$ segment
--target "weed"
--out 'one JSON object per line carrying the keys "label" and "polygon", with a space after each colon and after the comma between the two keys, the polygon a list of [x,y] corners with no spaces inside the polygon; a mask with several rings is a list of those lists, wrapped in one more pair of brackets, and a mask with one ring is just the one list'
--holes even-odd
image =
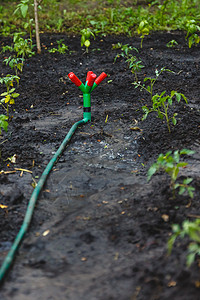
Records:
{"label": "weed", "polygon": [[189,268],[194,261],[195,261],[195,258],[198,254],[200,257],[200,219],[195,219],[197,220],[191,221],[185,220],[182,224],[182,229],[179,225],[175,224],[172,225],[172,229],[173,233],[169,240],[168,241],[168,253],[171,254],[172,249],[175,242],[178,237],[184,238],[185,236],[189,238],[191,242],[189,243],[188,248],[188,252],[186,262],[186,263]]}
{"label": "weed", "polygon": [[175,198],[175,191],[178,187],[179,189],[179,194],[182,195],[185,191],[189,196],[191,198],[193,198],[193,192],[195,189],[189,185],[192,181],[194,179],[190,178],[184,179],[183,183],[178,183],[176,182],[177,180],[180,168],[184,168],[189,164],[186,162],[181,162],[180,160],[180,156],[183,155],[190,155],[194,154],[194,151],[186,149],[181,149],[183,150],[176,150],[172,155],[172,151],[168,151],[165,155],[161,153],[158,157],[156,162],[149,168],[148,173],[148,181],[150,180],[153,175],[161,170],[168,174],[169,175],[171,180],[170,185],[172,189],[173,194],[173,198]]}

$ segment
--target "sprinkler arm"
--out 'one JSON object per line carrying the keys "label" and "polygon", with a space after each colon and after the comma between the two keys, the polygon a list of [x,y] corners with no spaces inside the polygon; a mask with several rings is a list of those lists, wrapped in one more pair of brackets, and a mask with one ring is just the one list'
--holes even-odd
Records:
{"label": "sprinkler arm", "polygon": [[86,83],[85,86],[73,72],[70,72],[68,75],[69,79],[84,93],[91,93],[107,76],[108,75],[104,72],[102,72],[96,79],[96,73],[95,75],[92,71],[88,71],[86,79]]}

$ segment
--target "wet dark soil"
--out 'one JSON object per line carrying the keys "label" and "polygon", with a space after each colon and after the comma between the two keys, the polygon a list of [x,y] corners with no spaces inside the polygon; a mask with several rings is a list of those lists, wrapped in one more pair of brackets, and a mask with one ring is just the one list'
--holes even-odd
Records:
{"label": "wet dark soil", "polygon": [[[140,39],[120,36],[99,38],[92,41],[88,55],[80,46],[80,38],[61,35],[41,35],[43,53],[26,60],[19,86],[15,88],[20,95],[10,111],[11,118],[7,133],[2,132],[1,147],[0,204],[7,205],[6,209],[0,209],[0,259],[2,263],[22,223],[34,185],[73,124],[82,118],[82,93],[67,79],[67,74],[72,71],[84,82],[87,73],[90,69],[98,75],[105,71],[109,77],[92,92],[92,121],[78,129],[59,161],[54,167],[38,200],[31,225],[19,250],[15,262],[4,283],[1,287],[0,298],[20,300],[59,299],[81,300],[86,299],[153,300],[158,299],[195,300],[199,299],[199,268],[200,262],[198,256],[190,268],[186,268],[186,262],[188,239],[179,239],[175,245],[171,255],[167,255],[167,243],[172,231],[171,224],[180,224],[186,219],[193,220],[200,215],[199,201],[200,187],[199,165],[200,123],[199,87],[200,81],[200,46],[188,48],[184,33],[175,31],[174,33],[155,33],[145,38],[142,49],[140,49]],[[139,49],[139,53],[132,52],[145,66],[138,75],[140,82],[147,76],[155,76],[155,70],[166,67],[175,73],[165,72],[157,79],[154,92],[177,90],[188,98],[188,106],[182,101],[173,105],[169,114],[178,113],[176,126],[171,125],[171,133],[169,133],[166,124],[152,113],[145,121],[141,121],[143,105],[150,105],[150,99],[148,94],[133,87],[134,77],[123,58],[119,57],[114,64],[114,58],[121,51],[111,46],[119,42],[130,45]],[[192,201],[185,195],[172,198],[169,178],[161,172],[147,182],[147,170],[160,154],[184,148],[195,150],[195,155],[183,158],[190,164],[180,172],[180,178],[192,177],[195,191]],[[62,39],[69,46],[70,54],[49,53],[48,50],[57,46],[56,41]],[[5,65],[1,65],[1,77],[11,72]],[[165,45],[172,40],[176,40],[179,44],[171,49]],[[15,164],[9,160],[14,154],[16,158]],[[8,57],[9,53],[1,54],[1,59]],[[10,42],[2,38],[1,45]],[[4,88],[0,86],[0,93],[4,92]]]}

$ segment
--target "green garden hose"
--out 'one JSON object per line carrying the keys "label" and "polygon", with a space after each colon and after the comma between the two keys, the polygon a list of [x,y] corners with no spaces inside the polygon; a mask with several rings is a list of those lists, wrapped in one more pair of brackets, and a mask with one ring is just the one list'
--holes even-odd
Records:
{"label": "green garden hose", "polygon": [[71,128],[57,151],[53,157],[48,164],[41,176],[33,192],[29,201],[27,209],[22,226],[21,227],[18,234],[15,239],[0,269],[0,284],[2,283],[7,272],[11,266],[14,260],[14,258],[19,246],[22,241],[24,236],[27,231],[31,221],[36,202],[50,172],[57,161],[63,152],[66,146],[70,140],[77,128],[81,125],[86,123],[91,120],[91,97],[90,93],[97,87],[99,83],[108,76],[103,72],[97,79],[95,74],[90,70],[87,75],[86,81],[85,85],[79,80],[73,72],[68,75],[72,82],[76,84],[83,93],[83,119],[75,123]]}
{"label": "green garden hose", "polygon": [[66,136],[59,148],[53,157],[48,164],[41,176],[31,196],[27,209],[24,220],[19,232],[14,241],[1,267],[0,272],[0,282],[1,284],[3,280],[5,275],[9,269],[13,261],[18,248],[24,236],[27,231],[31,221],[36,202],[48,176],[54,165],[57,161],[63,152],[66,146],[70,140],[77,128],[79,126],[88,122],[89,121],[86,117],[73,125]]}

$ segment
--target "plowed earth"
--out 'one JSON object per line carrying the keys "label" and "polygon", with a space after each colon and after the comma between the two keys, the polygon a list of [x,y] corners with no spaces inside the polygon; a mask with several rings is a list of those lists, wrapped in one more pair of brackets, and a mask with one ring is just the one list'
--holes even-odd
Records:
{"label": "plowed earth", "polygon": [[[145,38],[141,50],[139,38],[129,38],[121,36],[98,38],[92,41],[88,55],[80,46],[80,38],[61,35],[41,35],[42,53],[26,60],[19,86],[15,90],[20,94],[10,111],[11,117],[7,133],[2,131],[1,146],[0,204],[7,205],[6,209],[0,209],[0,259],[2,263],[22,223],[34,185],[73,124],[82,118],[82,95],[78,88],[67,79],[67,74],[72,71],[84,82],[87,73],[90,69],[98,75],[104,71],[110,76],[92,92],[92,121],[78,129],[59,161],[54,167],[38,200],[31,225],[19,250],[14,264],[1,288],[0,299],[27,300],[56,299],[85,300],[169,299],[184,300],[199,300],[199,269],[200,261],[198,256],[190,268],[186,267],[188,239],[178,239],[169,257],[167,253],[167,242],[172,231],[171,224],[181,224],[186,219],[193,220],[200,215],[199,199],[200,189],[199,165],[200,151],[200,111],[199,96],[200,74],[200,46],[189,49],[183,32],[171,33],[155,33]],[[183,93],[188,99],[188,105],[183,101],[172,106],[170,113],[178,112],[176,127],[172,125],[169,134],[166,124],[152,113],[145,121],[141,121],[143,113],[141,107],[146,104],[150,106],[150,99],[147,93],[133,87],[134,77],[123,58],[119,57],[114,64],[115,56],[120,53],[119,49],[112,50],[112,45],[119,42],[130,45],[139,49],[139,54],[135,51],[131,52],[142,60],[144,67],[138,75],[140,82],[147,76],[155,76],[155,70],[164,67],[174,71],[162,73],[155,85],[155,93],[174,90]],[[184,148],[195,150],[195,154],[183,159],[189,163],[187,168],[181,170],[179,180],[192,176],[195,192],[192,201],[185,195],[177,195],[173,200],[168,176],[161,172],[147,182],[147,170],[160,154]],[[64,39],[64,43],[69,46],[70,54],[49,53],[48,50],[57,46],[56,40]],[[11,72],[5,64],[1,64],[1,77]],[[170,40],[176,40],[179,44],[173,48],[165,47]],[[9,40],[0,38],[1,46],[9,44]],[[16,154],[16,163],[11,163],[9,158]],[[10,53],[3,53],[0,58],[8,57]],[[5,88],[1,85],[0,92],[4,92]]]}

